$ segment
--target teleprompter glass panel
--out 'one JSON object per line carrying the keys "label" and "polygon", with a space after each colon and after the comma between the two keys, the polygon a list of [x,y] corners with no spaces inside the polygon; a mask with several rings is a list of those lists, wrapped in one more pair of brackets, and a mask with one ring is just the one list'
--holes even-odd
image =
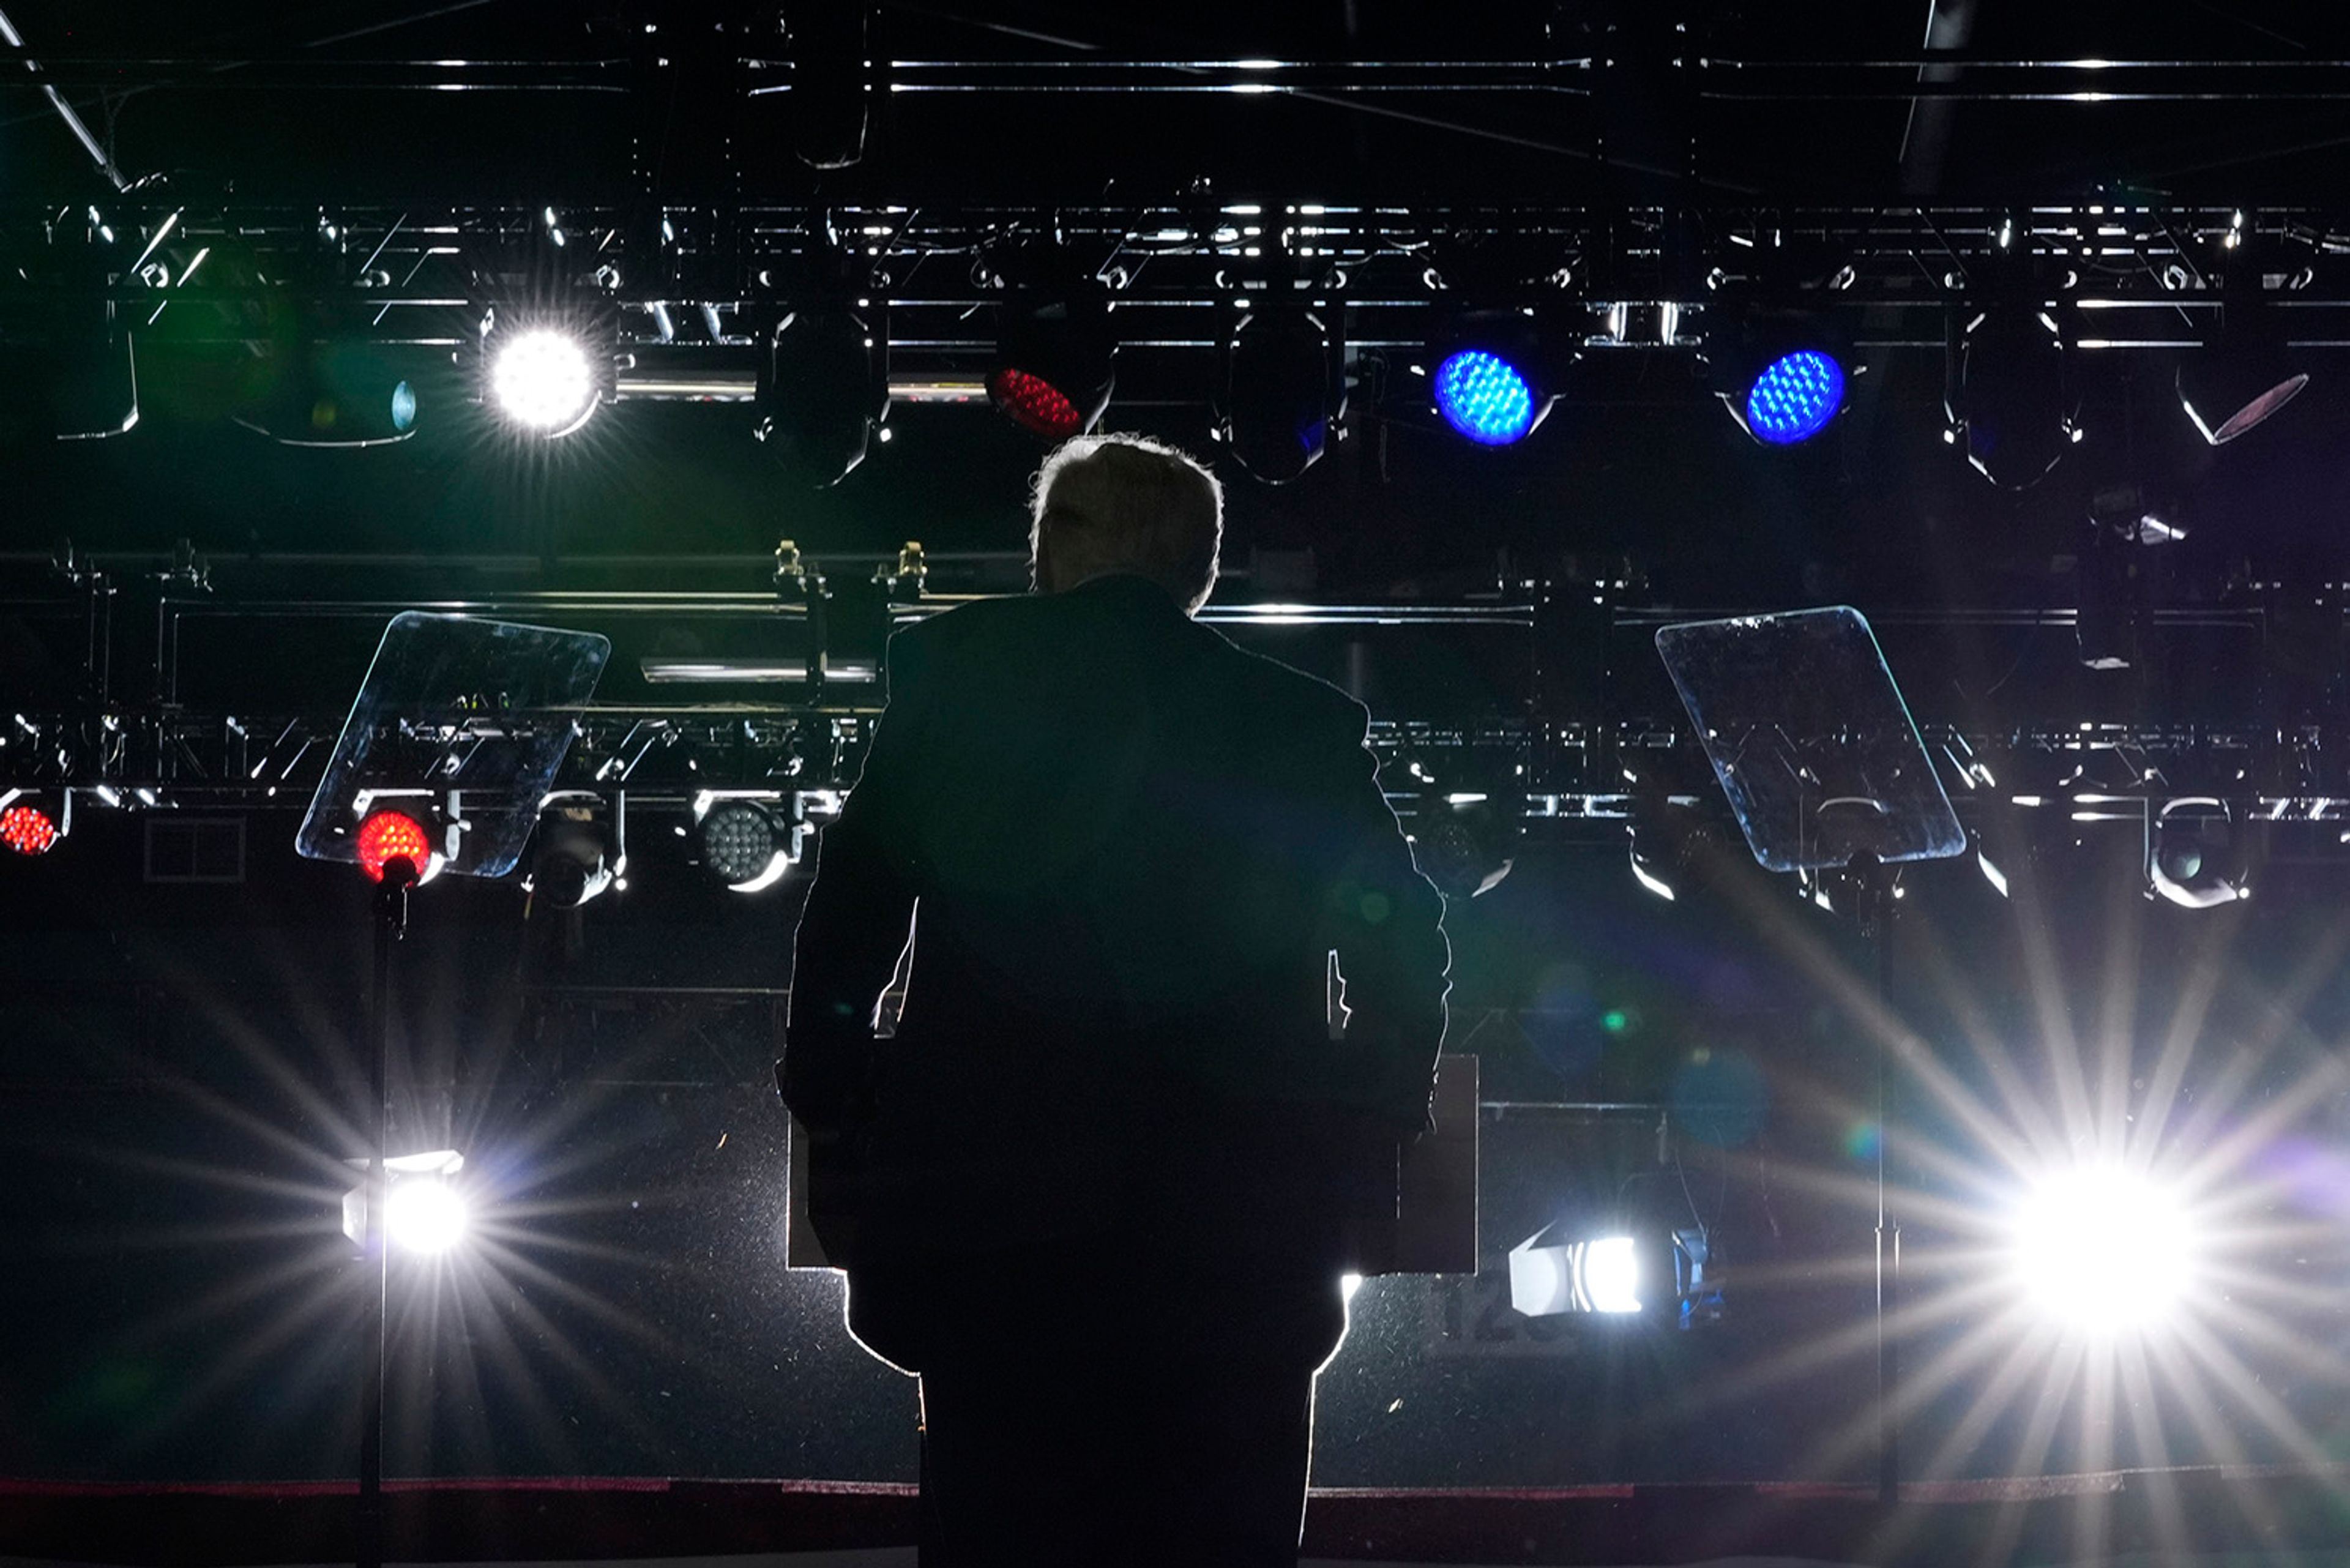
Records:
{"label": "teleprompter glass panel", "polygon": [[1887,863],[1945,857],[1964,852],[1966,839],[1873,633],[1856,609],[1835,607],[1667,626],[1657,632],[1658,648],[1758,863],[1773,872],[1842,867],[1865,853]]}
{"label": "teleprompter glass panel", "polygon": [[495,877],[511,872],[537,822],[542,801],[577,731],[577,715],[592,696],[611,649],[604,636],[450,615],[405,612],[390,622],[297,836],[296,850],[306,857],[358,862],[357,827],[370,807],[423,796],[442,801],[464,827],[444,868],[462,875]]}

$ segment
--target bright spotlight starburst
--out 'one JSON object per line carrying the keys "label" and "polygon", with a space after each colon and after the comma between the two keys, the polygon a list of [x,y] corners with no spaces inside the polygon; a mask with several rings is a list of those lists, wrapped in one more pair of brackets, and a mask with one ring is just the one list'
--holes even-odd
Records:
{"label": "bright spotlight starburst", "polygon": [[443,1253],[463,1240],[467,1229],[467,1207],[462,1195],[443,1180],[395,1183],[385,1203],[386,1231],[392,1243],[404,1251],[426,1254]]}
{"label": "bright spotlight starburst", "polygon": [[538,328],[524,331],[494,349],[491,369],[491,392],[498,410],[510,421],[538,435],[558,436],[577,429],[596,409],[598,394],[595,377],[585,347],[573,336],[551,329]]}
{"label": "bright spotlight starburst", "polygon": [[2173,1319],[2194,1285],[2199,1239],[2192,1215],[2175,1191],[2151,1177],[2116,1166],[2085,1165],[2052,1173],[2035,1184],[2013,1214],[2012,1262],[2015,1282],[2025,1297],[2067,1328],[2093,1334],[2153,1329]]}

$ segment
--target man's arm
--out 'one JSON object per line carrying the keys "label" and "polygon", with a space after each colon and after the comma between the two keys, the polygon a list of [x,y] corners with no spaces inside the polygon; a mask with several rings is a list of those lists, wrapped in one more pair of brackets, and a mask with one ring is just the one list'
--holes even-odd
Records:
{"label": "man's arm", "polygon": [[1403,833],[1377,783],[1378,760],[1367,744],[1367,716],[1359,705],[1348,703],[1339,730],[1349,751],[1333,802],[1341,836],[1337,868],[1324,895],[1323,931],[1337,958],[1347,1016],[1343,1054],[1348,1065],[1344,1100],[1353,1108],[1374,1115],[1406,1137],[1427,1128],[1436,1058],[1445,1032],[1450,950],[1441,924],[1443,900],[1414,864]]}
{"label": "man's arm", "polygon": [[908,940],[914,903],[910,805],[922,780],[917,775],[925,639],[911,627],[892,639],[888,649],[889,703],[869,747],[861,776],[820,840],[818,867],[797,929],[785,1052],[777,1072],[783,1097],[802,1124],[820,1136],[839,1132],[863,1119],[868,1110],[875,1010]]}

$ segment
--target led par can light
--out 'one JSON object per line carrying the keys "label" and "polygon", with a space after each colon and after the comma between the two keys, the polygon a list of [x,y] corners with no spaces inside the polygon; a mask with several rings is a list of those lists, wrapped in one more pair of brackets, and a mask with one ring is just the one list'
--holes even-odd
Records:
{"label": "led par can light", "polygon": [[1458,312],[1429,347],[1430,390],[1435,409],[1452,431],[1474,444],[1491,449],[1513,446],[1527,438],[1544,421],[1556,400],[1556,350],[1545,342],[1532,317],[1523,310],[1473,308]]}

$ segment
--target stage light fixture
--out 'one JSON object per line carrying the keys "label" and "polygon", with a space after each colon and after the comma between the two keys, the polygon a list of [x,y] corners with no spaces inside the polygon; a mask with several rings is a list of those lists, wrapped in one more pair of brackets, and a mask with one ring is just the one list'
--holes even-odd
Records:
{"label": "stage light fixture", "polygon": [[1760,441],[1775,446],[1803,442],[1824,431],[1843,406],[1846,380],[1842,368],[1835,358],[1815,349],[1799,349],[1774,358],[1752,381],[1743,401],[1744,425]]}
{"label": "stage light fixture", "polygon": [[2052,1173],[2035,1182],[2012,1216],[2009,1240],[2011,1278],[2019,1293],[2041,1313],[2074,1331],[2100,1334],[2155,1328],[2174,1315],[2191,1295],[2196,1282],[2200,1242],[2190,1212],[2177,1193],[2148,1175],[2116,1165],[2095,1163]]}
{"label": "stage light fixture", "polygon": [[41,805],[17,800],[0,808],[0,843],[18,855],[32,857],[47,853],[64,836],[57,821]]}
{"label": "stage light fixture", "polygon": [[1224,377],[1218,410],[1218,433],[1242,468],[1264,483],[1284,483],[1297,479],[1324,455],[1333,421],[1332,344],[1320,317],[1304,306],[1257,308],[1236,323],[1225,352]]}
{"label": "stage light fixture", "polygon": [[1091,431],[1107,407],[1114,388],[1116,342],[1109,327],[1107,304],[1097,284],[1086,280],[1062,289],[1016,289],[999,309],[998,350],[984,382],[990,400],[1014,423],[1046,440],[1065,440]]}
{"label": "stage light fixture", "polygon": [[1491,890],[1509,876],[1523,826],[1519,815],[1498,807],[1493,794],[1481,790],[1423,794],[1411,824],[1409,838],[1417,868],[1448,900],[1470,899]]}
{"label": "stage light fixture", "polygon": [[[153,268],[141,269],[155,247],[135,254],[94,207],[85,210],[87,222],[57,222],[48,241],[12,253],[0,266],[0,439],[78,441],[114,437],[130,431],[140,420],[136,355],[128,306],[116,299],[117,281],[151,275]],[[157,233],[156,243],[174,225],[168,220]]]}
{"label": "stage light fixture", "polygon": [[1555,402],[1548,354],[1530,316],[1514,309],[1471,309],[1458,312],[1441,336],[1429,346],[1434,407],[1454,431],[1478,445],[1495,448],[1515,444],[1533,433]]}
{"label": "stage light fixture", "polygon": [[547,299],[533,295],[536,303],[494,303],[484,308],[480,320],[477,367],[480,399],[505,428],[530,439],[556,439],[578,431],[616,391],[619,350],[615,310],[608,301],[581,290]]}
{"label": "stage light fixture", "polygon": [[432,850],[431,836],[417,817],[399,809],[386,807],[370,811],[362,820],[356,836],[359,865],[372,881],[382,881],[387,866],[394,860],[407,860],[421,883],[439,869],[443,857]]}
{"label": "stage light fixture", "polygon": [[1656,897],[1672,903],[1707,875],[1718,846],[1712,828],[1700,814],[1698,796],[1669,794],[1657,784],[1627,777],[1632,787],[1627,811],[1627,861],[1637,883]]}
{"label": "stage light fixture", "polygon": [[1511,1306],[1526,1316],[1544,1316],[1568,1313],[1623,1314],[1642,1312],[1642,1273],[1637,1240],[1630,1235],[1609,1235],[1563,1243],[1548,1241],[1559,1227],[1544,1226],[1508,1253]]}
{"label": "stage light fixture", "polygon": [[1722,307],[1731,323],[1705,344],[1709,380],[1734,421],[1759,444],[1782,448],[1801,445],[1824,432],[1844,409],[1852,371],[1848,339],[1825,313],[1808,310],[1766,310],[1726,303]]}
{"label": "stage light fixture", "polygon": [[416,384],[385,348],[348,337],[290,345],[273,358],[276,379],[264,395],[256,415],[239,421],[285,445],[324,448],[362,448],[403,441],[414,434],[421,406]]}
{"label": "stage light fixture", "polygon": [[103,439],[127,433],[139,421],[136,362],[131,337],[126,332],[114,337],[23,345],[0,351],[0,439],[74,441]]}
{"label": "stage light fixture", "polygon": [[540,818],[531,872],[525,885],[533,898],[562,911],[578,909],[615,885],[626,869],[626,854],[616,829],[609,836],[598,816],[601,803],[585,795],[549,805]]}
{"label": "stage light fixture", "polygon": [[[445,1149],[387,1158],[384,1162],[385,1188],[383,1220],[384,1234],[391,1245],[408,1252],[432,1256],[451,1250],[463,1241],[470,1225],[469,1205],[452,1179],[464,1168],[463,1157],[455,1150]],[[343,1233],[355,1242],[365,1242],[368,1189],[364,1185],[348,1191],[343,1200]],[[367,1160],[350,1161],[365,1171]]]}
{"label": "stage light fixture", "polygon": [[[1706,276],[1701,356],[1709,386],[1736,423],[1757,443],[1780,450],[1800,446],[1822,435],[1843,411],[1851,381],[1860,371],[1837,300],[1856,277],[1849,247],[1832,239],[1766,226],[1757,233],[1730,235],[1730,244],[1713,252],[1717,264]],[[1670,237],[1668,249],[1686,286],[1707,247],[1693,231]]]}
{"label": "stage light fixture", "polygon": [[802,0],[785,8],[793,69],[788,106],[795,153],[801,161],[819,171],[853,167],[864,158],[874,73],[868,37],[870,8],[867,4],[828,0]]}
{"label": "stage light fixture", "polygon": [[819,489],[837,483],[863,462],[889,409],[886,321],[878,302],[869,296],[814,298],[795,306],[775,328],[756,392],[761,417],[754,431],[795,478]]}
{"label": "stage light fixture", "polygon": [[2295,360],[2286,340],[2283,313],[2267,298],[2266,275],[2272,265],[2289,281],[2293,275],[2273,245],[2246,235],[2239,222],[2220,248],[2221,296],[2218,321],[2201,348],[2180,361],[2174,382],[2184,410],[2207,442],[2215,447],[2239,438],[2280,410],[2305,388],[2311,377]]}
{"label": "stage light fixture", "polygon": [[695,800],[695,814],[702,859],[708,869],[734,892],[758,892],[782,879],[795,857],[799,835],[789,824],[779,824],[767,805],[751,799],[704,794]]}
{"label": "stage light fixture", "polygon": [[2225,802],[2216,797],[2177,797],[2163,804],[2151,823],[2147,866],[2148,893],[2186,909],[2206,909],[2241,900],[2250,896],[2251,868],[2245,831],[2241,831]]}
{"label": "stage light fixture", "polygon": [[542,436],[558,436],[577,429],[594,411],[598,397],[588,348],[572,334],[541,327],[523,331],[493,346],[489,369],[491,392],[497,409],[513,423]]}
{"label": "stage light fixture", "polygon": [[2077,396],[2073,387],[2073,348],[2055,306],[2031,300],[2006,300],[1958,313],[1947,353],[1945,408],[1950,422],[1945,440],[1963,445],[1969,463],[1996,486],[2015,491],[2038,483],[2082,437]]}

